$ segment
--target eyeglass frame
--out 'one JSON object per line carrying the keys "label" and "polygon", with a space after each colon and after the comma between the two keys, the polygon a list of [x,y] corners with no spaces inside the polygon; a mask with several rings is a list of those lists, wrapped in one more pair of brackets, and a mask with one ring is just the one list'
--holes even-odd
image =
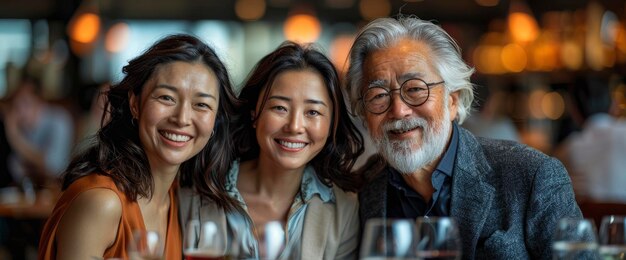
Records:
{"label": "eyeglass frame", "polygon": [[[399,91],[400,99],[407,105],[413,107],[417,107],[423,105],[429,99],[430,95],[430,90],[434,87],[430,87],[440,85],[446,82],[443,80],[438,82],[434,82],[428,83],[424,80],[420,78],[411,78],[406,80],[401,84],[399,88],[392,89],[388,89],[384,87],[380,86],[374,86],[367,89],[364,93],[358,100],[360,100],[365,110],[373,114],[378,115],[382,114],[386,112],[390,109],[392,101],[391,99],[392,97],[391,93],[394,91]],[[418,80],[424,83],[426,87],[427,95],[426,99],[422,102],[415,105],[408,103],[401,91],[405,84],[412,80]],[[366,102],[367,102],[364,98],[366,93],[371,90],[378,88],[385,90],[388,95],[389,93],[389,100],[387,103],[387,107],[381,112],[376,113],[371,111],[368,107]]]}

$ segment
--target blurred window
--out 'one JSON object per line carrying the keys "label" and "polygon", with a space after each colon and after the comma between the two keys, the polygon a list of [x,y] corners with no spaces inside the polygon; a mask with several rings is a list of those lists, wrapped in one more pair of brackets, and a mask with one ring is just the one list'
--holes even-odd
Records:
{"label": "blurred window", "polygon": [[0,19],[0,98],[6,95],[9,82],[15,83],[19,76],[7,74],[7,67],[10,63],[12,67],[8,70],[9,72],[14,71],[12,68],[20,68],[24,66],[29,57],[31,48],[31,25],[28,20],[18,19]]}

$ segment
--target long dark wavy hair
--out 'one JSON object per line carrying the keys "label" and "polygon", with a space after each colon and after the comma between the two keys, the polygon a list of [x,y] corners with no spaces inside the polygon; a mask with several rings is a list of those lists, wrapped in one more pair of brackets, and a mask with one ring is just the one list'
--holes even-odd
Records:
{"label": "long dark wavy hair", "polygon": [[73,158],[63,176],[63,190],[79,178],[91,174],[98,174],[110,176],[120,190],[124,192],[128,198],[135,200],[139,197],[151,197],[153,190],[153,179],[147,157],[141,145],[137,128],[133,122],[129,101],[130,92],[140,97],[145,85],[158,66],[178,61],[193,63],[201,62],[214,72],[219,82],[219,104],[213,134],[208,143],[197,155],[181,164],[179,175],[181,185],[194,185],[198,192],[218,202],[227,200],[219,190],[223,190],[223,182],[214,178],[213,172],[226,172],[233,158],[233,146],[229,137],[230,123],[236,100],[227,70],[214,51],[203,42],[194,36],[179,34],[166,37],[156,42],[142,54],[129,62],[123,69],[125,76],[119,84],[112,86],[106,93],[105,113],[102,118],[102,127],[92,139],[90,144]]}
{"label": "long dark wavy hair", "polygon": [[262,111],[271,89],[272,83],[279,74],[288,71],[298,71],[308,69],[312,69],[322,76],[333,105],[331,128],[331,134],[320,153],[313,158],[310,163],[321,181],[329,187],[334,184],[346,191],[356,191],[360,185],[359,177],[353,174],[351,170],[359,155],[363,153],[363,138],[350,119],[340,87],[338,74],[334,66],[326,56],[309,45],[305,46],[287,41],[282,44],[275,50],[261,59],[248,77],[239,95],[240,103],[237,120],[233,125],[233,136],[236,154],[243,161],[259,158],[260,149],[256,137],[256,129],[252,127],[254,122],[259,116],[251,118],[251,111],[255,111],[258,98],[262,95],[260,112]]}

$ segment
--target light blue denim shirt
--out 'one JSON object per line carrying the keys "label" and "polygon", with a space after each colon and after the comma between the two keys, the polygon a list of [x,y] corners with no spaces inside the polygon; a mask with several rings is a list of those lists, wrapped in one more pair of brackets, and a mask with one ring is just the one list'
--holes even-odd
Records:
{"label": "light blue denim shirt", "polygon": [[[287,231],[285,233],[286,245],[280,258],[288,259],[289,255],[299,251],[302,234],[304,220],[308,202],[316,195],[325,203],[335,203],[335,196],[331,188],[323,184],[318,178],[312,166],[307,165],[304,170],[302,180],[299,191],[291,205],[288,215],[288,220],[286,226],[282,228]],[[247,206],[242,196],[237,188],[237,182],[239,171],[239,161],[233,162],[225,184],[227,193],[233,198],[240,202],[242,207],[245,212],[233,212],[227,213],[227,218],[230,228],[234,230],[240,230],[239,241],[241,244],[240,253],[255,258],[259,258],[259,252],[258,243],[255,238],[253,224],[248,212]],[[245,228],[239,226],[241,222],[242,214],[245,221]]]}

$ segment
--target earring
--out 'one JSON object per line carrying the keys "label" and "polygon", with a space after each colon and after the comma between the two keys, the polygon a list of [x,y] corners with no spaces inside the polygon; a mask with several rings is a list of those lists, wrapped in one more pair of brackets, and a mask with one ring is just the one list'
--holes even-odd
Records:
{"label": "earring", "polygon": [[133,117],[132,119],[131,117],[131,125],[134,127],[136,127],[136,123],[134,122],[139,121],[137,119]]}
{"label": "earring", "polygon": [[213,128],[210,138],[212,138],[214,136],[215,132],[215,131]]}

